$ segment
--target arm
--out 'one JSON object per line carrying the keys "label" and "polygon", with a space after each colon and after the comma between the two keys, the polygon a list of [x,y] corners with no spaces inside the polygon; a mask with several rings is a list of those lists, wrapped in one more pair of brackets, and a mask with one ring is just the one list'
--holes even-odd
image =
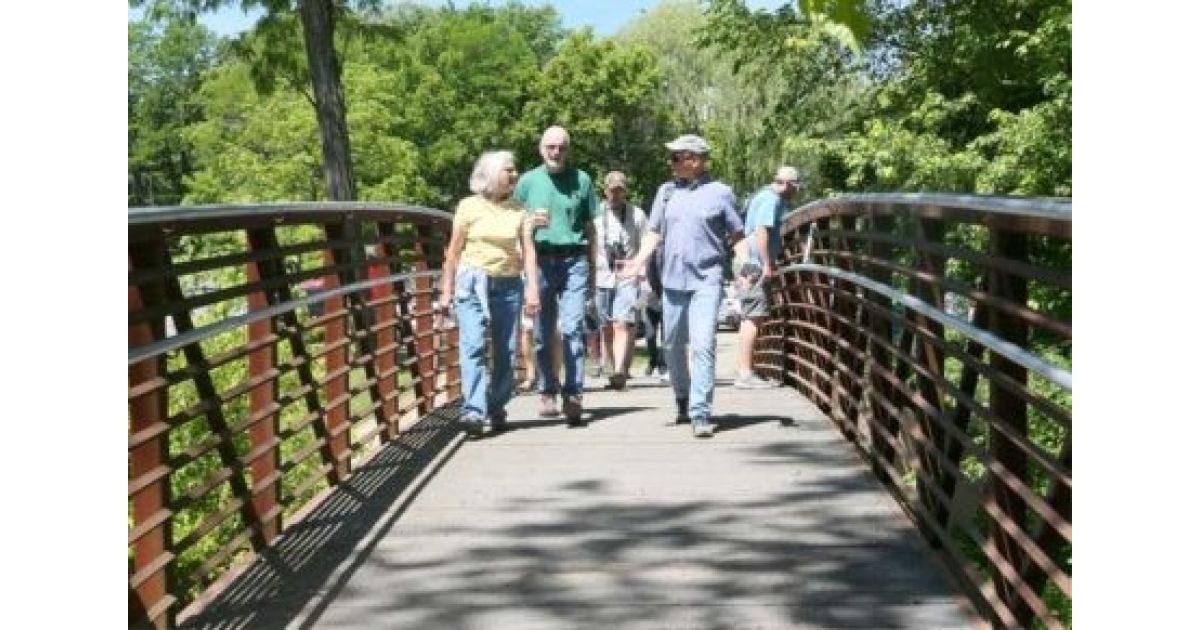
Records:
{"label": "arm", "polygon": [[629,279],[637,277],[644,267],[649,258],[654,252],[660,241],[660,235],[653,228],[648,228],[642,236],[640,248],[636,255],[630,260],[626,261],[619,275],[623,279]]}
{"label": "arm", "polygon": [[597,254],[598,240],[595,229],[593,220],[589,219],[585,228],[585,237],[587,242],[586,251],[588,266],[588,276],[587,280],[588,294],[590,296],[595,294],[595,278]]}
{"label": "arm", "polygon": [[774,275],[774,262],[770,254],[769,243],[769,236],[767,227],[759,225],[755,230],[754,235],[756,245],[756,249],[759,254],[759,258],[763,269],[763,276],[768,278]]}
{"label": "arm", "polygon": [[524,307],[526,314],[533,316],[540,310],[540,285],[539,272],[533,240],[533,233],[538,224],[537,220],[527,214],[522,223],[521,238],[521,246],[522,260],[525,276],[525,288]]}
{"label": "arm", "polygon": [[466,231],[464,227],[457,223],[453,225],[451,237],[447,248],[445,260],[443,264],[440,300],[435,306],[435,310],[441,314],[436,325],[440,328],[445,313],[451,309],[453,298],[455,277],[461,254],[465,245]]}
{"label": "arm", "polygon": [[586,207],[585,212],[588,217],[585,228],[585,236],[587,243],[588,276],[587,283],[588,296],[595,295],[595,279],[597,254],[600,253],[597,248],[605,247],[604,243],[599,243],[594,224],[599,211],[599,207],[590,176],[585,181],[586,185],[585,190],[591,191],[585,198]]}

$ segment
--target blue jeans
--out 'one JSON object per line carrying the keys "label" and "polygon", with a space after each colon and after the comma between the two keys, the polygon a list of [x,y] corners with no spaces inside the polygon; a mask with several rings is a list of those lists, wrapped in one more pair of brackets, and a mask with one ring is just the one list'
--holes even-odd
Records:
{"label": "blue jeans", "polygon": [[[459,332],[459,347],[460,369],[464,392],[462,410],[464,415],[502,416],[506,403],[511,399],[515,385],[514,358],[516,354],[517,332],[523,299],[523,283],[519,277],[487,277],[487,304],[481,301],[480,294],[467,283],[456,282],[454,298]],[[489,337],[493,346],[490,375],[487,357],[487,344]]]}
{"label": "blue jeans", "polygon": [[[715,338],[718,310],[721,297],[720,285],[706,286],[693,290],[664,289],[663,302],[664,332],[663,348],[676,400],[688,399],[687,413],[692,420],[711,416],[715,373]],[[691,373],[685,350],[691,344]]]}
{"label": "blue jeans", "polygon": [[[582,394],[584,382],[584,312],[587,295],[588,263],[584,254],[562,257],[538,256],[541,310],[538,324],[535,328],[535,345],[538,368],[538,388],[541,395],[556,396],[561,392],[565,396]],[[553,369],[551,336],[557,328],[562,337],[565,380],[560,386],[558,375]]]}

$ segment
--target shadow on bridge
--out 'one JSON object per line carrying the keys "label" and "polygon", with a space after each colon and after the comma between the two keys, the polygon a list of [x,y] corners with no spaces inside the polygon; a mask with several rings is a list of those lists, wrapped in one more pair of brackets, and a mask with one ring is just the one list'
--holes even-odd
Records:
{"label": "shadow on bridge", "polygon": [[[480,510],[492,523],[406,523],[406,513],[449,454],[461,447],[444,413],[415,426],[410,438],[391,445],[285,535],[184,628],[377,627],[621,627],[662,626],[700,628],[805,626],[878,628],[963,626],[962,606],[947,601],[947,580],[928,570],[931,558],[896,511],[858,510],[853,505],[889,500],[837,435],[813,420],[800,419],[771,444],[739,444],[737,456],[749,470],[832,471],[811,479],[797,478],[787,491],[739,497],[720,488],[723,480],[713,477],[714,492],[680,491],[679,496],[632,501],[609,479],[593,477],[556,484],[546,496],[506,495],[492,511]],[[788,419],[773,414],[719,417],[722,430],[731,432]],[[557,421],[532,420],[515,424],[520,431],[558,435]],[[614,419],[627,415],[628,409],[596,407],[595,414]],[[466,448],[493,448],[486,440],[468,444]]]}

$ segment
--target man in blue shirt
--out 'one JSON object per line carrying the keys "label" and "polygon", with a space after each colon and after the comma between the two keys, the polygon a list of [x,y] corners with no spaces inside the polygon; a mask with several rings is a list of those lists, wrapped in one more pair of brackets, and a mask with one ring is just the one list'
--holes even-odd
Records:
{"label": "man in blue shirt", "polygon": [[[742,222],[737,213],[733,190],[727,185],[712,179],[708,171],[709,146],[702,137],[686,134],[667,144],[673,179],[658,188],[639,251],[620,273],[623,278],[635,278],[661,242],[661,273],[663,292],[664,340],[663,347],[677,403],[677,422],[691,422],[695,437],[711,437],[713,430],[710,420],[715,374],[715,336],[724,260],[730,246],[736,247],[741,255],[745,255]],[[691,345],[691,372],[684,349]]]}
{"label": "man in blue shirt", "polygon": [[769,312],[768,285],[776,274],[776,264],[782,252],[780,226],[790,200],[794,198],[800,187],[799,172],[792,166],[780,166],[773,181],[759,190],[749,201],[745,222],[745,230],[749,246],[747,260],[734,262],[736,292],[741,311],[739,335],[738,376],[733,385],[743,389],[762,389],[776,386],[753,372],[753,347],[759,331]]}

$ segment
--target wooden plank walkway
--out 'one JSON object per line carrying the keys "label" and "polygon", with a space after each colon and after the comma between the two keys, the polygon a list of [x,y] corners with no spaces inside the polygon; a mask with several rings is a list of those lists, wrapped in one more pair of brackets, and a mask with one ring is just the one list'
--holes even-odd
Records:
{"label": "wooden plank walkway", "polygon": [[535,419],[535,396],[521,396],[511,406],[512,431],[470,442],[444,428],[429,428],[425,440],[393,447],[293,532],[187,627],[444,628],[967,628],[981,625],[894,502],[817,407],[790,390],[744,391],[731,388],[736,337],[720,334],[714,438],[694,439],[688,427],[674,425],[671,389],[655,379],[634,379],[624,393],[589,389],[585,396],[586,428],[567,429],[561,420]]}

